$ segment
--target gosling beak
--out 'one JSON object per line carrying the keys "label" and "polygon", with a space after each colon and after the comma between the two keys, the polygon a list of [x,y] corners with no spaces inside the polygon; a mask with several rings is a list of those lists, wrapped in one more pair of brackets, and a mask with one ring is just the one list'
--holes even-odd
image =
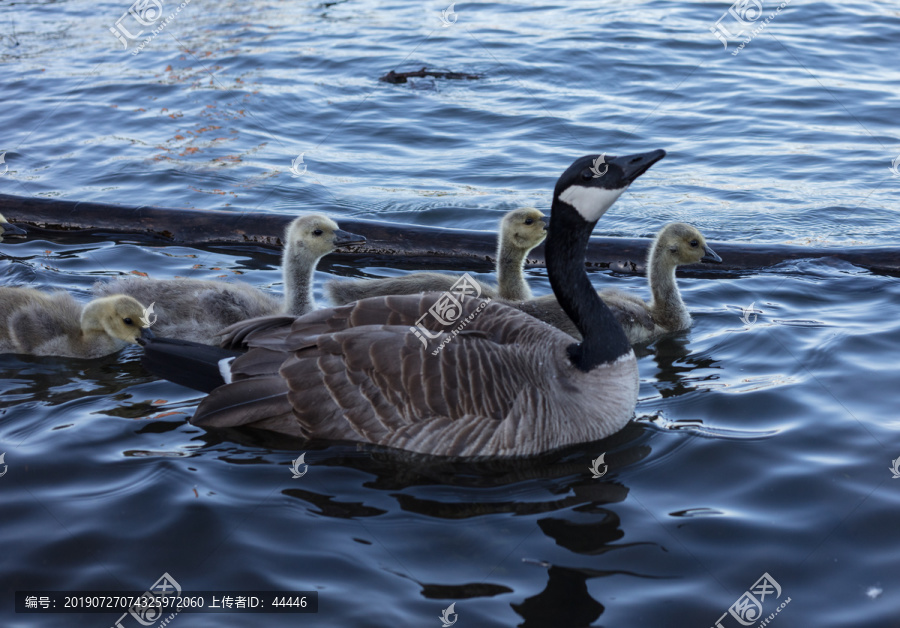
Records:
{"label": "gosling beak", "polygon": [[704,250],[705,255],[700,259],[701,262],[712,263],[722,263],[722,260],[719,255],[714,252],[710,247],[705,245]]}
{"label": "gosling beak", "polygon": [[142,328],[141,330],[140,337],[136,341],[140,346],[145,346],[147,340],[155,339],[155,334],[148,328]]}
{"label": "gosling beak", "polygon": [[23,229],[7,222],[0,224],[0,230],[2,230],[2,235],[5,236],[15,235],[22,236],[27,235],[27,232]]}
{"label": "gosling beak", "polygon": [[366,238],[360,235],[350,233],[340,229],[334,231],[333,245],[337,247],[350,246],[362,244],[366,244]]}
{"label": "gosling beak", "polygon": [[540,219],[544,227],[544,231],[546,232],[549,226],[550,217],[543,217]]}

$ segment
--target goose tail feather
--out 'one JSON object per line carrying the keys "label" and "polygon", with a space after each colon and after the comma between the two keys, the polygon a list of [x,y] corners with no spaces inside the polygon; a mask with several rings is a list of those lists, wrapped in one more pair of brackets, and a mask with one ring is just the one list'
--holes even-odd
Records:
{"label": "goose tail feather", "polygon": [[192,389],[207,393],[226,383],[227,369],[222,368],[225,362],[244,354],[241,352],[189,341],[163,338],[154,338],[143,341],[144,351],[142,365],[153,374]]}

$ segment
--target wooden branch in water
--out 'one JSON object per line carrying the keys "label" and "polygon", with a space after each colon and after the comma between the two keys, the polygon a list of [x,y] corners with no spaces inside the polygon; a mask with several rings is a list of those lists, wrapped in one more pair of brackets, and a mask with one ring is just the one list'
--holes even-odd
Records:
{"label": "wooden branch in water", "polygon": [[[249,245],[280,249],[284,228],[295,216],[285,215],[163,208],[146,206],[136,207],[55,199],[22,197],[0,194],[0,212],[11,222],[25,227],[31,237],[53,238],[69,235],[99,237],[112,235],[118,239],[139,238],[159,242],[198,247],[221,244],[236,248]],[[367,244],[330,256],[337,260],[358,264],[415,268],[430,267],[448,269],[490,270],[493,266],[496,250],[496,233],[471,231],[337,218],[341,228],[367,237]],[[723,259],[723,264],[699,264],[680,268],[678,273],[687,275],[726,271],[739,272],[766,268],[785,261],[815,258],[836,258],[879,273],[900,276],[900,247],[815,248],[785,245],[714,242],[709,243]],[[592,237],[587,249],[587,265],[591,268],[607,268],[627,274],[643,274],[650,239]],[[544,266],[542,245],[530,253],[528,263],[532,266]]]}
{"label": "wooden branch in water", "polygon": [[462,80],[472,80],[482,78],[480,75],[476,75],[456,72],[448,72],[429,70],[424,66],[421,70],[406,72],[396,72],[392,70],[385,75],[379,78],[380,81],[396,84],[406,83],[408,78],[423,78],[427,76],[438,78]]}

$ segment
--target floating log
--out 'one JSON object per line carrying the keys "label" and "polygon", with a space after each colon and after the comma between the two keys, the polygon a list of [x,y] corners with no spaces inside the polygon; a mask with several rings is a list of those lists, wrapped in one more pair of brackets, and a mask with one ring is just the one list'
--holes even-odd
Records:
{"label": "floating log", "polygon": [[379,78],[380,81],[396,84],[406,83],[408,78],[423,78],[427,76],[454,80],[472,80],[482,78],[480,75],[452,72],[429,70],[424,66],[421,70],[406,72],[396,72],[392,70],[385,75]]}
{"label": "floating log", "polygon": [[[58,238],[67,236],[128,238],[205,248],[215,245],[225,245],[231,248],[246,246],[280,249],[284,228],[294,217],[289,215],[163,208],[146,206],[135,207],[55,199],[22,197],[0,194],[0,212],[10,221],[26,228],[30,237]],[[404,268],[436,268],[481,271],[493,268],[496,249],[496,233],[338,218],[342,229],[367,237],[367,244],[329,256],[336,260],[362,266],[380,265]],[[700,264],[679,268],[679,274],[700,276],[725,272],[737,273],[767,268],[786,261],[816,258],[834,258],[883,274],[900,276],[900,247],[882,247],[818,248],[771,244],[709,242],[723,260],[722,264]],[[608,269],[627,274],[643,274],[651,239],[592,237],[588,246],[586,263],[589,268]],[[529,254],[528,266],[544,266],[543,245]]]}

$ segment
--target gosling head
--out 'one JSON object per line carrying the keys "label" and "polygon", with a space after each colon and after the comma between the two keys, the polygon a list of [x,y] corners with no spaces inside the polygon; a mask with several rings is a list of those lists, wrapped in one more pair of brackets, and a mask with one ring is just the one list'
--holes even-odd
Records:
{"label": "gosling head", "polygon": [[539,245],[546,238],[547,219],[538,209],[528,207],[514,210],[507,213],[501,221],[501,237],[504,244],[512,248],[529,251]]}
{"label": "gosling head", "polygon": [[704,262],[711,263],[722,263],[721,259],[707,244],[704,237],[696,227],[685,223],[668,223],[659,233],[657,237],[657,245],[666,265],[675,266]]}
{"label": "gosling head", "polygon": [[319,213],[298,218],[291,222],[286,231],[286,250],[307,251],[316,258],[322,257],[341,247],[351,246],[365,243],[366,239],[362,236],[354,234],[341,230],[335,221]]}
{"label": "gosling head", "polygon": [[2,242],[4,236],[12,236],[10,235],[23,236],[27,233],[22,229],[8,222],[4,216],[0,213],[0,242]]}
{"label": "gosling head", "polygon": [[141,341],[155,337],[144,320],[145,309],[136,299],[125,295],[116,295],[95,299],[86,305],[82,311],[81,322],[82,330],[86,333],[104,333],[112,338],[135,344],[141,344]]}

